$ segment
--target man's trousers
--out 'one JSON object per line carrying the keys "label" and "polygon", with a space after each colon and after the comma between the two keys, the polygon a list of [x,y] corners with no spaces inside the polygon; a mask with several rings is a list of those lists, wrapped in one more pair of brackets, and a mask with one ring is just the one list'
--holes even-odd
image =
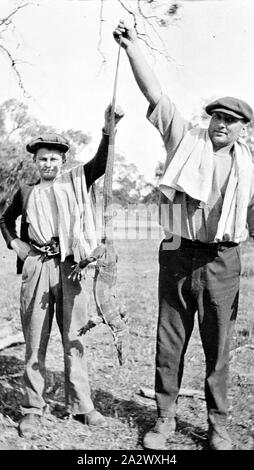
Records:
{"label": "man's trousers", "polygon": [[206,360],[205,391],[209,424],[224,424],[227,416],[227,382],[228,376],[230,340],[237,313],[239,290],[240,268],[240,260],[239,245],[230,242],[209,244],[181,239],[181,246],[177,249],[170,249],[170,241],[164,240],[161,245],[159,255],[160,268],[159,279],[159,313],[157,335],[156,368],[155,387],[158,413],[159,417],[170,417],[175,415],[177,398],[182,379],[184,363],[184,357],[194,324],[194,314],[198,311],[199,330]]}
{"label": "man's trousers", "polygon": [[45,357],[55,309],[56,319],[61,335],[64,354],[65,386],[65,394],[67,411],[72,414],[81,414],[90,412],[94,407],[90,397],[90,391],[87,372],[84,338],[77,335],[78,330],[87,322],[87,314],[88,296],[80,282],[68,277],[73,269],[73,257],[67,257],[63,263],[58,257],[45,258],[36,251],[31,251],[25,261],[22,274],[21,297],[21,318],[26,347],[24,380],[25,388],[25,395],[22,405],[23,414],[32,413],[42,415],[45,404],[43,396],[45,387]]}

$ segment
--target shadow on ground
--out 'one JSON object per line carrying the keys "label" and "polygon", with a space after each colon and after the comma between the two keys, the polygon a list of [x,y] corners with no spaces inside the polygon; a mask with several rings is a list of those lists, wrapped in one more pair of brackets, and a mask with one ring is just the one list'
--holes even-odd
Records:
{"label": "shadow on ground", "polygon": [[[96,409],[109,418],[109,428],[115,432],[121,434],[122,441],[124,442],[124,433],[130,430],[134,432],[137,437],[136,445],[141,447],[144,435],[154,424],[157,416],[155,408],[148,405],[138,403],[135,399],[124,399],[115,396],[109,392],[99,388],[92,391],[92,396],[94,403]],[[14,356],[0,355],[0,414],[5,418],[12,420],[14,428],[16,426],[21,417],[20,406],[23,394],[23,377],[24,362]],[[50,411],[46,417],[50,421],[50,414],[54,420],[53,425],[59,427],[60,432],[63,421],[63,418],[66,417],[64,401],[64,376],[63,372],[54,372],[47,369],[46,380],[46,392],[45,397],[48,404],[48,411]],[[206,449],[206,440],[204,430],[188,422],[178,419],[177,424],[177,431],[168,445],[174,448],[187,438],[192,441],[194,447],[201,449]],[[46,432],[51,433],[49,425]],[[103,433],[107,434],[108,430],[102,430]]]}
{"label": "shadow on ground", "polygon": [[[142,445],[144,434],[154,425],[157,418],[157,412],[149,407],[144,405],[141,405],[134,400],[124,400],[115,397],[110,393],[100,389],[98,389],[93,392],[93,399],[96,409],[106,416],[113,418],[117,418],[122,421],[126,422],[127,421],[129,425],[137,428],[138,432],[138,444]],[[206,438],[206,433],[204,429],[182,420],[178,418],[177,423],[176,433],[172,439],[172,443],[175,443],[177,439],[180,440],[187,436],[197,445],[202,448],[207,449]]]}

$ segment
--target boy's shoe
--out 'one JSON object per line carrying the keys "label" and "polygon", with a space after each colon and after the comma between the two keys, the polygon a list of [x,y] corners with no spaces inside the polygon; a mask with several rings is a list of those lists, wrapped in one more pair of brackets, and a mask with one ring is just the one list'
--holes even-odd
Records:
{"label": "boy's shoe", "polygon": [[41,423],[41,416],[37,414],[31,413],[27,413],[29,414],[24,415],[20,421],[19,423],[18,430],[21,437],[30,437],[38,432],[38,428],[40,427]]}
{"label": "boy's shoe", "polygon": [[86,424],[90,426],[105,427],[107,426],[107,421],[103,415],[99,412],[97,410],[93,409],[91,412],[84,414],[84,424]]}

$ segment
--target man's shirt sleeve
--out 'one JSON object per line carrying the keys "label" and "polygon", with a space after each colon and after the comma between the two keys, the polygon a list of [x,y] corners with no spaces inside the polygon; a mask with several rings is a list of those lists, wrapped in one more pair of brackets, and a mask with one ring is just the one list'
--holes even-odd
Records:
{"label": "man's shirt sleeve", "polygon": [[160,133],[164,143],[167,153],[167,157],[165,166],[166,168],[176,152],[177,148],[183,137],[191,126],[189,122],[183,118],[173,102],[172,103],[168,96],[164,94],[162,94],[160,99],[155,108],[149,106],[147,114],[148,119]]}

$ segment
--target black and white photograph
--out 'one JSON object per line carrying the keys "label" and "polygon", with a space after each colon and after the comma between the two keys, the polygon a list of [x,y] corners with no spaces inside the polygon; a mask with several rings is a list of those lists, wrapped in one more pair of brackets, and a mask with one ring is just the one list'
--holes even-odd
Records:
{"label": "black and white photograph", "polygon": [[254,450],[254,60],[254,1],[249,0],[0,0],[0,432],[0,451],[10,451],[21,462],[31,457],[35,464],[51,462],[73,466],[96,465],[108,468],[118,465],[182,465],[215,462],[243,462],[243,451]]}

